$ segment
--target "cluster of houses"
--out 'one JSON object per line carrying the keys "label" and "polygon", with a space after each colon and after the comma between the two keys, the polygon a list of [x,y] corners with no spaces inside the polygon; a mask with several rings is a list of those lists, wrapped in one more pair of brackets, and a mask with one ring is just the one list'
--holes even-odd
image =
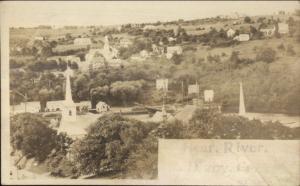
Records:
{"label": "cluster of houses", "polygon": [[[156,79],[156,90],[167,92],[168,90],[168,83],[169,83],[168,79],[161,78],[163,79]],[[200,92],[200,87],[198,83],[196,81],[196,84],[192,84],[188,85],[188,94],[199,94]],[[213,102],[214,96],[214,91],[212,90],[204,90],[203,94],[204,96],[204,101],[207,102]]]}
{"label": "cluster of houses", "polygon": [[[249,33],[245,33],[236,35],[236,30],[235,30],[231,28],[229,29],[228,29],[226,33],[228,38],[233,38],[234,40],[241,41],[249,41],[251,37],[251,34]],[[276,30],[277,29],[275,25],[270,25],[272,26],[267,26],[269,27],[259,29],[259,30],[263,35],[263,36],[267,38],[271,37],[275,34]],[[289,33],[289,28],[288,24],[284,23],[278,23],[278,33],[284,35]]]}
{"label": "cluster of houses", "polygon": [[[60,112],[63,114],[61,115],[66,115],[71,116],[76,115],[76,112],[88,111],[88,110],[92,109],[91,102],[89,101],[83,101],[75,103],[72,98],[71,85],[70,81],[70,77],[73,73],[73,71],[69,69],[67,69],[64,74],[66,77],[65,95],[65,99],[64,100],[52,101],[47,101],[46,106],[44,109],[47,112]],[[39,101],[32,101],[30,102],[21,102],[20,104],[16,105],[11,105],[10,108],[11,112],[13,115],[15,114],[27,112],[32,113],[38,113],[42,111],[41,105]],[[100,113],[109,111],[110,110],[110,106],[105,103],[100,101],[96,105],[95,110]],[[68,111],[66,113],[64,112],[67,108]],[[64,117],[67,118],[67,116]]]}
{"label": "cluster of houses", "polygon": [[134,60],[139,61],[143,61],[148,58],[152,56],[164,56],[168,59],[170,60],[175,54],[180,55],[184,52],[183,51],[182,47],[178,45],[176,46],[164,46],[153,44],[152,45],[152,52],[151,52],[144,50],[143,50],[138,54],[131,56],[131,59]]}
{"label": "cluster of houses", "polygon": [[[85,60],[74,55],[64,56],[57,56],[49,57],[48,60],[53,60],[58,61],[62,60],[68,62],[76,62],[81,70],[94,70],[102,67],[105,65],[114,66],[118,67],[127,63],[119,58],[119,48],[123,47],[127,48],[133,44],[132,40],[126,37],[125,38],[121,37],[117,42],[112,44],[109,37],[105,35],[103,43],[104,43],[103,47],[99,47],[95,46],[90,37],[82,37],[73,39],[73,44],[63,45],[58,45],[52,49],[54,53],[61,53],[69,51],[84,50],[85,52]],[[138,53],[131,56],[130,59],[136,61],[143,61],[152,56],[164,56],[170,60],[175,54],[180,55],[184,52],[180,45],[170,46],[166,46],[161,42],[158,44],[152,44],[152,52],[145,50],[143,50]],[[280,34],[285,34],[289,33],[289,28],[288,24],[284,23],[278,23],[278,26],[273,25],[259,30],[266,38],[272,37],[276,31]],[[252,36],[250,31],[237,34],[237,30],[233,28],[229,28],[226,32],[228,38],[242,42],[250,40]],[[159,29],[161,26],[147,25],[143,27],[143,30]],[[37,36],[33,39],[40,41],[46,40],[46,38],[42,36]],[[176,38],[170,37],[168,39],[169,43],[170,42],[176,41]],[[137,25],[138,28],[142,25]],[[175,28],[174,31],[178,31]]]}

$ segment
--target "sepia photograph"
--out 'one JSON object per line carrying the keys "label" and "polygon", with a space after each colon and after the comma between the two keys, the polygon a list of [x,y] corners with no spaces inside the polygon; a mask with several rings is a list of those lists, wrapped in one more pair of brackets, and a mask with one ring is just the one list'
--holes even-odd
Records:
{"label": "sepia photograph", "polygon": [[1,1],[0,6],[1,50],[1,185],[50,185],[113,185],[251,185],[300,186],[300,5],[298,1],[28,1]]}

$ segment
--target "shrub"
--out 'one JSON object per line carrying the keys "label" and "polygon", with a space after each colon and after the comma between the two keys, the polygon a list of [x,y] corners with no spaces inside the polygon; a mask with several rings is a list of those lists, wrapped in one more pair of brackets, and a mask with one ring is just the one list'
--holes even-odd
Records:
{"label": "shrub", "polygon": [[219,63],[221,60],[219,55],[213,55],[213,56],[209,54],[207,57],[207,61],[210,62],[212,62]]}
{"label": "shrub", "polygon": [[276,51],[271,48],[262,48],[264,49],[260,50],[256,57],[257,60],[260,61],[266,62],[269,63],[273,62],[276,58]]}
{"label": "shrub", "polygon": [[251,23],[251,18],[248,16],[247,15],[244,19],[244,22],[247,23]]}
{"label": "shrub", "polygon": [[282,43],[276,47],[280,50],[285,50],[285,47],[283,43]]}
{"label": "shrub", "polygon": [[293,56],[297,53],[295,52],[294,49],[293,45],[289,44],[287,47],[287,54]]}
{"label": "shrub", "polygon": [[69,160],[66,154],[61,152],[62,151],[57,151],[59,152],[55,152],[49,155],[48,159],[46,161],[46,165],[52,176],[59,177],[69,177],[76,178],[81,175],[80,174],[76,167],[74,163]]}
{"label": "shrub", "polygon": [[182,122],[178,120],[174,120],[176,121],[170,121],[166,123],[162,123],[159,127],[153,130],[152,133],[153,135],[159,138],[183,138],[184,136],[182,132],[184,131],[182,130],[184,127],[184,126]]}

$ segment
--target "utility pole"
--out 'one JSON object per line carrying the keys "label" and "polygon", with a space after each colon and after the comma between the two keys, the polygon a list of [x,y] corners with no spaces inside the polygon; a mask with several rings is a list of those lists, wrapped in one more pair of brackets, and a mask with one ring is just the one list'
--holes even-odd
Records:
{"label": "utility pole", "polygon": [[182,105],[184,105],[184,85],[182,80],[181,84],[182,90]]}
{"label": "utility pole", "polygon": [[162,114],[163,118],[163,122],[166,122],[167,120],[167,113],[165,107],[165,99],[167,95],[167,89],[166,82],[164,79],[164,90],[163,88],[164,92],[163,101]]}
{"label": "utility pole", "polygon": [[[14,115],[14,102],[15,102],[14,98],[14,94],[12,94],[12,103],[13,101],[12,106],[12,115]],[[11,90],[10,92],[12,92]]]}
{"label": "utility pole", "polygon": [[196,81],[197,93],[198,91],[197,97],[198,97],[197,101],[197,105],[199,105],[200,97],[200,88],[198,84],[198,81]]}
{"label": "utility pole", "polygon": [[[189,99],[189,93],[187,93],[187,104],[190,104],[188,103]],[[189,86],[189,79],[188,77],[187,82],[188,88]]]}
{"label": "utility pole", "polygon": [[28,98],[26,92],[24,98],[25,100],[25,104],[24,102],[25,109],[25,113],[27,110],[27,102]]}

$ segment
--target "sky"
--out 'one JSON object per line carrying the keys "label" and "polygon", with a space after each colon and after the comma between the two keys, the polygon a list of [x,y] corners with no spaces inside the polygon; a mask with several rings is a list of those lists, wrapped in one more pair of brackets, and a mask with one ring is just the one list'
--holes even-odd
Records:
{"label": "sky", "polygon": [[128,1],[124,2],[118,1],[111,2],[107,1],[57,1],[50,1],[46,2],[36,1],[27,2],[17,1],[7,2],[0,2],[1,14],[1,21],[5,20],[10,26],[24,26],[51,25],[61,26],[66,25],[110,25],[130,23],[155,22],[158,21],[168,21],[182,19],[186,20],[209,17],[213,17],[219,15],[227,15],[234,12],[237,12],[251,16],[254,15],[261,15],[272,14],[280,10],[289,11],[293,11],[299,7],[299,2],[295,1],[219,1],[215,2],[209,1]]}

